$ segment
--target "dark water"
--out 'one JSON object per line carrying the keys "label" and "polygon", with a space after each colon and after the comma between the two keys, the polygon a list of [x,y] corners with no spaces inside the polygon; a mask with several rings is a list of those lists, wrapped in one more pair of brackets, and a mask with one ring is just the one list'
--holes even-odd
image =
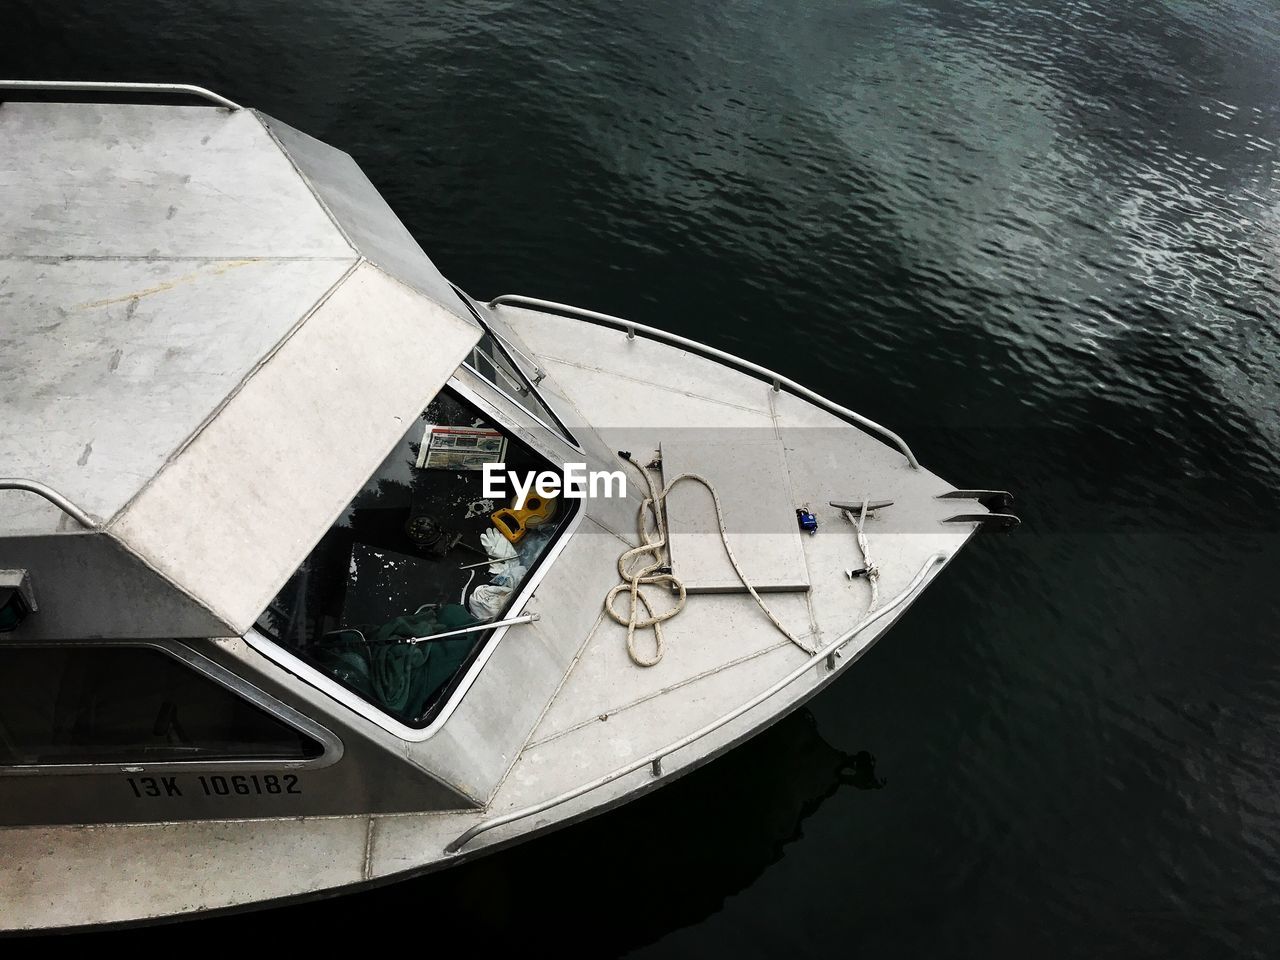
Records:
{"label": "dark water", "polygon": [[[1025,524],[1014,537],[976,542],[873,653],[805,712],[700,773],[610,816],[452,872],[337,901],[114,937],[127,949],[180,949],[194,937],[226,936],[299,955],[302,941],[339,930],[391,951],[393,934],[437,954],[470,937],[470,949],[663,956],[1273,956],[1280,952],[1280,281],[1280,11],[1269,0],[874,2],[870,0],[597,2],[36,2],[8,0],[0,30],[0,72],[14,76],[196,81],[264,109],[353,153],[447,275],[480,297],[512,291],[566,300],[668,328],[764,361],[906,434],[928,466],[957,484],[1015,489]],[[851,757],[874,752],[878,790]]]}

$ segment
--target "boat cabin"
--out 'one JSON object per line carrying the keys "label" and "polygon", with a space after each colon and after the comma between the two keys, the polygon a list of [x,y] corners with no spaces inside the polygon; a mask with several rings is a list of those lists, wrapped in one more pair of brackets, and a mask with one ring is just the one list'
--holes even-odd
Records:
{"label": "boat cabin", "polygon": [[[561,675],[537,645],[513,644],[494,660],[498,639],[529,621],[506,616],[529,596],[580,518],[572,497],[486,497],[485,464],[528,474],[585,459],[572,434],[539,396],[537,367],[509,347],[486,310],[447,282],[349,156],[257,111],[214,106],[8,102],[0,105],[0,571],[0,825],[117,822],[459,809],[482,805]],[[512,707],[516,689],[535,706]]]}

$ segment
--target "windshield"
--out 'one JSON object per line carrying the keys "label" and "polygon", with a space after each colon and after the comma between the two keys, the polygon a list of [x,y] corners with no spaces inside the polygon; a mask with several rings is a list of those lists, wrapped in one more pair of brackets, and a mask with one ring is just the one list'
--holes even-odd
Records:
{"label": "windshield", "polygon": [[403,723],[423,727],[443,704],[463,671],[490,635],[485,629],[432,640],[433,636],[501,619],[577,507],[576,499],[530,497],[522,503],[484,498],[482,466],[500,462],[510,471],[542,471],[556,467],[447,387],[433,400],[280,591],[256,624],[261,631]]}
{"label": "windshield", "polygon": [[[469,298],[455,287],[456,292],[486,332],[474,346],[464,365],[488,381],[521,406],[542,424],[558,433],[562,438],[576,445],[576,441],[564,423],[544,401],[538,392],[536,384],[540,382],[542,374],[535,360],[513,346],[510,341],[495,333]],[[516,351],[534,371],[535,380],[531,382],[514,360],[511,350]]]}

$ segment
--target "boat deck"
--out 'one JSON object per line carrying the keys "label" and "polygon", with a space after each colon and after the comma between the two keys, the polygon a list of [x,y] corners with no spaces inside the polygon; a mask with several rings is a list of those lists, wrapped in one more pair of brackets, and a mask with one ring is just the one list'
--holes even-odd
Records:
{"label": "boat deck", "polygon": [[[664,759],[660,778],[647,766],[530,818],[482,833],[454,857],[443,848],[477,822],[536,804],[607,775],[726,715],[807,662],[809,654],[777,631],[746,592],[691,595],[684,612],[666,624],[666,653],[655,667],[639,667],[627,656],[625,628],[603,615],[603,597],[618,581],[618,554],[637,544],[638,477],[629,472],[627,500],[588,500],[585,519],[525,609],[542,619],[509,631],[502,644],[535,643],[572,656],[570,668],[484,811],[283,820],[0,830],[0,898],[22,925],[55,926],[124,921],[296,896],[438,867],[599,812],[705,762],[817,692],[864,652],[907,606],[906,602],[847,644],[833,671],[821,662],[765,703]],[[768,384],[680,349],[576,320],[505,306],[498,312],[550,376],[542,387],[581,442],[591,467],[620,468],[615,450],[631,449],[642,462],[668,440],[775,443],[790,487],[787,502],[809,505],[820,521],[816,535],[798,535],[810,590],[765,594],[765,603],[810,651],[841,636],[866,616],[870,584],[844,574],[861,563],[854,530],[826,501],[894,500],[894,505],[866,523],[866,534],[880,574],[880,606],[902,594],[939,551],[953,557],[975,526],[941,524],[955,507],[935,498],[952,487],[928,471],[912,469],[897,451],[819,408]]]}
{"label": "boat deck", "polygon": [[[763,600],[792,634],[812,651],[837,638],[866,615],[871,589],[865,580],[849,580],[844,571],[862,565],[854,529],[827,500],[892,499],[896,504],[865,524],[866,534],[880,572],[880,605],[902,592],[937,551],[952,556],[973,532],[972,525],[943,526],[942,519],[955,513],[954,504],[934,499],[952,487],[926,470],[912,470],[895,450],[806,402],[748,376],[672,347],[540,312],[502,308],[502,313],[549,376],[546,383],[571,426],[590,423],[594,434],[580,431],[585,451],[605,463],[617,462],[613,450],[630,449],[642,462],[671,435],[758,443],[768,437],[780,447],[793,496],[820,516],[817,535],[798,535],[811,586],[807,592],[763,593]],[[603,614],[602,598],[619,580],[616,565],[619,553],[635,545],[639,478],[629,473],[629,500],[588,500],[588,518],[528,608],[543,615],[530,629],[550,644],[582,637],[572,667],[490,804],[489,817],[525,807],[616,770],[727,714],[805,662],[809,654],[780,633],[746,592],[690,595],[684,612],[665,624],[665,656],[654,667],[639,667],[627,656],[626,628]],[[783,710],[805,700],[834,675],[819,667],[776,697],[664,762],[664,775],[704,761]],[[395,817],[375,830],[375,870],[405,868],[430,852],[415,828]],[[895,613],[845,647],[837,671],[859,657],[891,623]],[[603,789],[617,798],[657,782],[646,767]],[[600,791],[534,818],[548,824],[601,803]],[[500,827],[473,842],[478,847],[517,836],[528,824]],[[643,654],[652,650],[652,632],[643,633],[637,643]],[[730,533],[733,544],[755,535],[753,530]]]}

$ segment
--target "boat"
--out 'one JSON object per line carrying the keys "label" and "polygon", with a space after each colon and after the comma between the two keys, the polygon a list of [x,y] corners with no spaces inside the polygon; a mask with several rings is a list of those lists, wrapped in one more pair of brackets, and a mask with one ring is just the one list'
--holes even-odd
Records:
{"label": "boat", "polygon": [[0,81],[0,796],[0,930],[60,930],[173,920],[335,894],[449,867],[596,815],[683,776],[789,714],[840,676],[889,629],[977,531],[1015,526],[1007,492],[956,488],[924,468],[898,434],[757,363],[650,325],[525,295],[478,301],[446,280],[350,156],[266,114],[190,85]]}

